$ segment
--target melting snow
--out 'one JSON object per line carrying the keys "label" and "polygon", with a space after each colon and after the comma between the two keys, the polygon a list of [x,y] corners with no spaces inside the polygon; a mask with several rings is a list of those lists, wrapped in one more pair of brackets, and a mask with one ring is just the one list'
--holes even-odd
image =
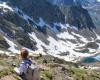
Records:
{"label": "melting snow", "polygon": [[7,49],[14,53],[18,53],[20,52],[16,49],[17,45],[16,45],[11,41],[7,38],[5,37],[3,38],[6,40],[10,47],[11,48]]}
{"label": "melting snow", "polygon": [[42,46],[46,46],[42,41],[37,38],[34,32],[30,34],[29,32],[29,35],[30,37],[36,40],[37,44],[38,51],[35,51],[35,53],[40,53],[45,54],[43,50]]}
{"label": "melting snow", "polygon": [[62,32],[64,33],[57,34],[58,37],[64,39],[75,39],[75,37],[67,32]]}
{"label": "melting snow", "polygon": [[4,51],[0,50],[0,54],[4,54]]}
{"label": "melting snow", "polygon": [[3,11],[6,12],[8,11],[5,9],[9,9],[10,11],[14,11],[13,8],[12,9],[9,5],[8,6],[6,2],[0,2],[0,8],[3,8]]}
{"label": "melting snow", "polygon": [[99,38],[100,40],[100,36],[99,35],[95,33],[98,40]]}
{"label": "melting snow", "polygon": [[[39,49],[37,51],[33,51],[29,49],[28,50],[33,53],[41,53],[45,55],[45,53],[42,46],[44,46],[47,50],[47,51],[49,54],[59,58],[63,59],[67,61],[75,61],[79,60],[80,55],[82,57],[88,57],[92,55],[87,53],[85,54],[81,54],[83,53],[76,52],[72,49],[74,49],[75,46],[76,48],[75,44],[72,43],[68,41],[66,41],[66,39],[71,39],[78,40],[72,35],[75,35],[81,38],[79,39],[85,42],[88,42],[88,40],[82,36],[73,32],[72,33],[71,35],[67,30],[68,26],[69,27],[71,26],[68,24],[62,25],[64,24],[58,23],[54,23],[57,25],[61,27],[61,29],[65,29],[67,31],[65,32],[58,33],[60,32],[55,28],[57,27],[53,27],[52,30],[53,31],[56,33],[57,37],[65,40],[65,41],[61,40],[55,40],[53,37],[49,36],[47,40],[50,42],[49,45],[47,45],[36,37],[36,34],[34,32],[30,33],[29,34],[29,35],[31,39],[35,39],[35,40],[37,43],[36,47]],[[12,41],[11,42],[8,38],[4,37],[7,42],[10,46],[9,50],[13,52],[14,50],[14,53],[18,53],[18,50],[14,47],[17,47],[17,45],[15,45]],[[29,20],[29,19],[33,21],[33,19],[27,15],[22,11],[16,7],[16,8],[13,9],[18,13],[19,10],[22,14],[22,15],[19,14],[21,17],[27,21]],[[37,25],[41,26],[42,27],[46,25],[46,26],[50,26],[46,24],[42,18],[41,19],[40,17],[39,22],[38,24],[36,23]],[[14,10],[5,3],[0,3],[0,8],[2,7],[7,8],[12,11]],[[68,52],[67,51],[71,54],[64,56],[57,55],[64,52]],[[100,39],[100,36],[98,35],[97,34],[97,38]],[[75,27],[71,27],[76,30],[78,29]],[[0,52],[2,52],[1,50]]]}
{"label": "melting snow", "polygon": [[88,40],[81,35],[77,34],[73,32],[72,33],[72,34],[77,36],[80,37],[80,40],[87,43],[88,42],[90,42]]}
{"label": "melting snow", "polygon": [[[73,49],[76,47],[76,44],[70,43],[72,42],[65,40],[67,39],[75,39],[76,41],[76,38],[72,35],[75,35],[81,38],[79,39],[85,42],[85,43],[89,42],[87,39],[80,35],[73,32],[71,33],[73,34],[69,34],[67,30],[67,29],[66,27],[66,32],[64,32],[56,34],[58,38],[60,38],[64,39],[65,41],[59,39],[59,40],[54,39],[54,38],[50,36],[46,39],[49,41],[49,45],[47,45],[36,37],[35,33],[31,33],[31,35],[29,32],[30,37],[32,37],[37,42],[37,46],[38,50],[35,52],[40,53],[46,53],[43,51],[43,47],[41,46],[43,46],[47,49],[47,53],[51,55],[65,60],[68,61],[76,62],[77,61],[82,59],[80,58],[89,57],[95,56],[94,57],[96,56],[88,53],[75,52]],[[65,52],[69,52],[69,54],[64,56],[62,56],[58,55]],[[96,50],[93,49],[89,49],[91,53],[92,52]],[[55,30],[52,30],[57,32],[56,28],[52,28]],[[64,28],[64,25],[62,25],[62,28]],[[82,45],[84,44],[79,44]]]}
{"label": "melting snow", "polygon": [[66,52],[66,45],[61,44],[64,43],[60,41],[56,41],[54,38],[50,37],[49,36],[48,41],[50,41],[48,48],[50,53],[57,54],[61,53],[62,52]]}

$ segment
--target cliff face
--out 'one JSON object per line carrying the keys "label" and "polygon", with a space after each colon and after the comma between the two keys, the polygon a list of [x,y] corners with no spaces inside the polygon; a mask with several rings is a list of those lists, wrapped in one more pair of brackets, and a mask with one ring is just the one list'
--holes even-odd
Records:
{"label": "cliff face", "polygon": [[[21,0],[17,1],[18,0],[8,0],[8,3],[12,6],[16,7],[16,6],[31,17],[36,21],[38,22],[40,17],[44,19],[43,20],[50,24],[52,24],[56,22],[67,23],[69,23],[71,25],[78,26],[78,28],[87,28],[91,29],[88,27],[94,28],[95,28],[95,27],[89,14],[87,10],[78,5],[78,2],[80,1],[75,0],[77,1],[69,0],[71,1],[67,0],[60,1],[55,1],[56,4],[59,4],[59,6],[50,4],[47,0],[40,1],[38,0],[29,0],[31,1],[25,0],[26,1]],[[63,5],[60,5],[61,3]],[[84,2],[79,2],[82,3]],[[60,6],[60,9],[59,7]],[[88,19],[90,20],[87,20]]]}
{"label": "cliff face", "polygon": [[[99,27],[100,19],[99,21],[100,15],[99,17],[100,10],[99,9],[100,5],[100,1],[98,0],[50,0],[50,3],[56,5],[60,7],[64,6],[68,7],[66,6],[80,6],[84,8],[84,9],[88,11],[89,16],[91,17],[93,22],[95,25],[95,26]],[[76,9],[76,11],[77,11],[77,10]]]}
{"label": "cliff face", "polygon": [[40,17],[44,19],[47,23],[60,22],[64,22],[64,16],[60,10],[59,11],[59,7],[58,7],[54,5],[54,6],[50,4],[47,0],[41,0],[43,1],[37,0],[29,0],[31,1],[27,0],[23,1],[25,0],[20,0],[16,1],[18,0],[12,0],[14,1],[10,0],[12,1],[9,0],[10,3],[9,4],[13,5],[15,7],[16,6],[23,11],[28,15],[34,19],[36,21],[38,21]]}
{"label": "cliff face", "polygon": [[64,14],[65,14],[66,18],[66,22],[67,22],[71,25],[77,26],[79,29],[85,28],[89,28],[91,30],[94,28],[96,28],[92,20],[90,15],[89,15],[88,11],[80,6],[68,6],[70,7],[64,6],[66,7],[62,7],[61,9]]}

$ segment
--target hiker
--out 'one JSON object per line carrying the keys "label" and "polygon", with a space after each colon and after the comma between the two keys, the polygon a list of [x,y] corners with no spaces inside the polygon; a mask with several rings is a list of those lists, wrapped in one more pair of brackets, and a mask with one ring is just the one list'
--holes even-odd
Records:
{"label": "hiker", "polygon": [[[22,49],[20,50],[20,55],[21,55],[22,61],[19,67],[16,67],[14,69],[16,73],[22,78],[22,80],[41,80],[39,79],[39,71],[36,65],[32,64],[32,61],[30,59],[28,59],[28,54],[30,53],[26,49]],[[32,66],[31,68],[30,66]],[[35,76],[34,75],[35,74]],[[35,77],[35,76],[37,76]],[[35,79],[34,79],[35,78]]]}

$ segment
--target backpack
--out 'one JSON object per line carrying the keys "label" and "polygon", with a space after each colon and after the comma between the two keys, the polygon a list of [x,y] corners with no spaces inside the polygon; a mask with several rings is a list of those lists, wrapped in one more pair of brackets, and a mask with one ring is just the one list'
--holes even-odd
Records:
{"label": "backpack", "polygon": [[40,74],[39,70],[37,66],[33,64],[32,63],[29,67],[28,65],[27,71],[25,75],[26,75],[26,79],[29,80],[40,80]]}

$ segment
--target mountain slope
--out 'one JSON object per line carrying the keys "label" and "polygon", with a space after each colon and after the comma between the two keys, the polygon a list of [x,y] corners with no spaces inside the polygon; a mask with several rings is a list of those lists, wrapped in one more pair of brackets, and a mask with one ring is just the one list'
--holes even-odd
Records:
{"label": "mountain slope", "polygon": [[[7,44],[9,46],[2,48],[2,45],[1,46],[2,49],[1,50],[2,53],[6,53],[3,50],[5,49],[13,52],[14,50],[14,53],[18,53],[18,51],[21,47],[25,47],[26,48],[32,53],[36,53],[49,54],[63,59],[67,61],[74,61],[74,62],[78,60],[79,56],[85,56],[90,55],[89,52],[92,52],[99,48],[99,44],[100,38],[99,33],[97,33],[97,30],[90,16],[87,10],[83,8],[80,5],[79,7],[75,5],[76,6],[70,5],[72,6],[64,6],[59,8],[58,6],[50,4],[47,0],[23,0],[2,0],[0,3],[0,35],[3,36],[6,45]],[[85,47],[89,50],[86,54],[79,52],[74,51],[73,49],[77,47],[80,47],[89,43],[91,43],[93,42],[98,46],[96,47]],[[0,44],[3,44],[1,42],[0,40]],[[63,55],[63,56],[60,55],[64,54]]]}
{"label": "mountain slope", "polygon": [[100,5],[100,1],[98,0],[50,0],[50,4],[51,3],[60,7],[63,6],[79,6],[77,7],[81,6],[86,9],[89,13],[90,17],[92,18],[93,22],[95,25],[95,26],[99,27],[100,19],[99,21],[100,15],[99,17],[100,10],[99,9]]}

